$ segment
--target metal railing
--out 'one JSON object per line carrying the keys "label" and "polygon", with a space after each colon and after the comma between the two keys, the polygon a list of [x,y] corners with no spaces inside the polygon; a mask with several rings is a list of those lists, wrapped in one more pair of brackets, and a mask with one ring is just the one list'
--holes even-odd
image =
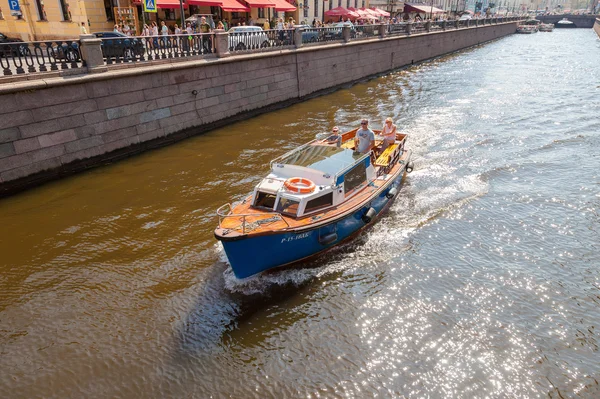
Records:
{"label": "metal railing", "polygon": [[286,29],[284,30],[261,30],[241,32],[231,32],[228,36],[228,46],[230,52],[236,52],[252,50],[258,50],[265,51],[271,49],[278,49],[294,45],[294,29]]}
{"label": "metal railing", "polygon": [[419,22],[414,22],[412,25],[411,33],[421,33],[426,31],[426,26],[425,28],[426,23],[421,21],[417,21]]}
{"label": "metal railing", "polygon": [[354,38],[358,39],[362,39],[376,37],[380,35],[380,29],[383,29],[381,23],[376,25],[358,25],[354,26],[355,34]]}
{"label": "metal railing", "polygon": [[[241,230],[242,234],[246,234],[246,232],[254,230],[264,224],[272,223],[280,221],[284,222],[288,228],[290,227],[289,223],[283,218],[281,214],[274,212],[251,213],[243,214],[232,214],[232,205],[228,203],[218,208],[216,212],[219,219],[219,228],[230,230]],[[223,222],[227,219],[233,219],[240,222],[233,226],[223,226]]]}
{"label": "metal railing", "polygon": [[41,72],[57,71],[82,68],[86,66],[80,54],[80,45],[78,40],[57,40],[55,41],[31,42],[12,42],[0,44],[0,67],[4,76],[21,75],[32,73]]}
{"label": "metal railing", "polygon": [[395,23],[397,24],[392,24],[386,25],[387,27],[387,31],[386,33],[388,36],[405,35],[407,34],[407,24],[405,23]]}
{"label": "metal railing", "polygon": [[214,53],[214,33],[201,34],[158,36],[127,37],[109,38],[102,38],[101,47],[103,57],[107,65],[131,62],[137,62],[167,59],[172,59],[184,57],[209,55]]}
{"label": "metal railing", "polygon": [[343,31],[342,27],[322,27],[320,28],[309,28],[303,29],[302,34],[302,43],[307,44],[329,42],[339,42],[343,40]]}

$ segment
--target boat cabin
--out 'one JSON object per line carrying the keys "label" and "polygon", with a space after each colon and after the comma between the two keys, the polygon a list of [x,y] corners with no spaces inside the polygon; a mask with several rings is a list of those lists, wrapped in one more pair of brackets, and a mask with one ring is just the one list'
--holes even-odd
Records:
{"label": "boat cabin", "polygon": [[271,172],[255,187],[252,197],[252,207],[264,210],[273,211],[297,218],[307,216],[330,207],[335,207],[350,198],[377,176],[369,154],[357,154],[353,150],[322,143],[315,140],[283,155],[271,162]]}

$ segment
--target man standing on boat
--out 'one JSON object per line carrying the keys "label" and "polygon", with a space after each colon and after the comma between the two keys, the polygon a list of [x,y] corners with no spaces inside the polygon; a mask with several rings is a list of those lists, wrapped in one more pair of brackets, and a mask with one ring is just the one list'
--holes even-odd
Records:
{"label": "man standing on boat", "polygon": [[369,153],[375,145],[375,137],[374,133],[368,126],[368,120],[364,118],[361,122],[361,127],[357,130],[355,138],[355,145],[356,151],[365,154]]}

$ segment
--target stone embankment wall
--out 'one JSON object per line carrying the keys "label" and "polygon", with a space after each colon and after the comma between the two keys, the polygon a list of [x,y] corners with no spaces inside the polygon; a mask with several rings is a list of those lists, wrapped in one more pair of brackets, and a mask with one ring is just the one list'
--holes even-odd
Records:
{"label": "stone embankment wall", "polygon": [[595,22],[595,23],[593,28],[600,38],[600,19],[596,19]]}
{"label": "stone embankment wall", "polygon": [[373,75],[499,38],[516,32],[516,22],[402,37],[392,37],[266,53],[244,55],[220,59],[200,60],[126,69],[95,74],[12,83],[0,86],[0,197],[32,185],[109,161],[121,158],[257,114],[300,101],[307,96]]}

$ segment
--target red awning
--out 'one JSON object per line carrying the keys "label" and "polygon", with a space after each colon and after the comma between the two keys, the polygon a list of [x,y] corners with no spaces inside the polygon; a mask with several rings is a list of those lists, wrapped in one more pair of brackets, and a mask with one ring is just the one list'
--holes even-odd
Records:
{"label": "red awning", "polygon": [[413,4],[405,3],[404,8],[404,13],[409,13],[413,12],[418,13],[427,13],[425,14],[434,13],[445,13],[446,11],[440,9],[429,5],[423,4]]}
{"label": "red awning", "polygon": [[270,0],[245,0],[250,8],[273,8],[275,7],[274,3]]}
{"label": "red awning", "polygon": [[[178,0],[155,0],[157,8],[172,9],[178,9],[180,6],[180,1]],[[184,0],[183,5],[186,9],[188,6],[187,4]]]}
{"label": "red awning", "polygon": [[235,0],[217,0],[221,2],[222,3],[218,6],[224,11],[229,12],[250,12],[250,8],[247,7],[241,3]]}
{"label": "red awning", "polygon": [[186,0],[189,5],[200,6],[221,6],[222,2],[221,0]]}
{"label": "red awning", "polygon": [[295,11],[297,7],[295,7],[286,1],[284,0],[268,0],[273,3],[276,11],[287,12]]}

